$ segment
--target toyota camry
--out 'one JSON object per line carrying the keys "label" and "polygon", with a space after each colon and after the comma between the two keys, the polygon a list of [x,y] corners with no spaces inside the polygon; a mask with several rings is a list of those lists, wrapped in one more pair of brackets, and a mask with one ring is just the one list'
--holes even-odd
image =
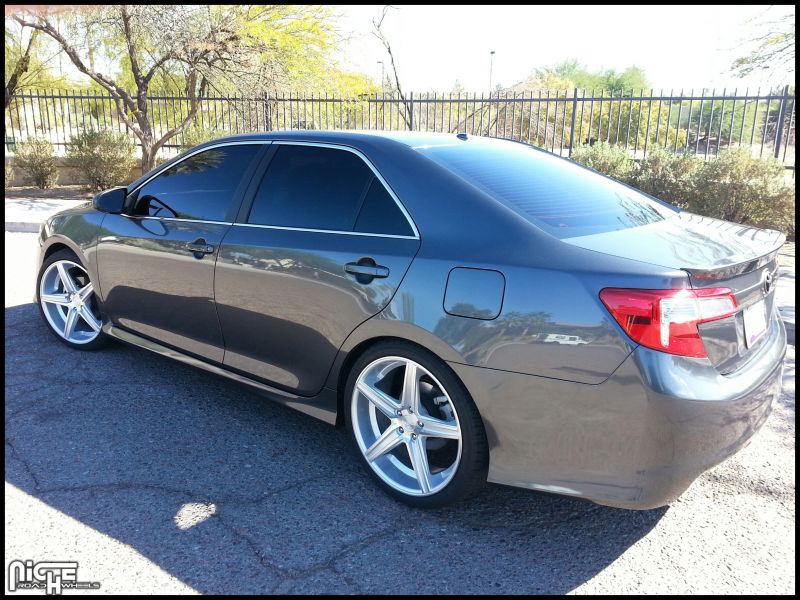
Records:
{"label": "toyota camry", "polygon": [[570,161],[520,143],[456,134],[345,132],[274,132],[234,136],[203,144],[163,164],[130,185],[102,192],[91,203],[54,215],[42,225],[37,301],[51,333],[73,349],[95,350],[116,339],[240,382],[283,404],[348,430],[357,458],[386,492],[416,507],[441,506],[476,493],[486,481],[585,498],[607,505],[641,509],[664,505],[680,495],[698,475],[740,449],[764,422],[780,386],[786,335],[775,306],[776,255],[784,235],[687,213]]}

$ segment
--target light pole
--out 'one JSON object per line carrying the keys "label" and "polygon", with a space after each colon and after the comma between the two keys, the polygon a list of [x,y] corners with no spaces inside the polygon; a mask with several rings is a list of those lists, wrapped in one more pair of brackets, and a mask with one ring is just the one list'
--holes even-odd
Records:
{"label": "light pole", "polygon": [[377,61],[377,63],[381,65],[381,90],[383,94],[384,88],[385,75],[384,62],[382,61]]}
{"label": "light pole", "polygon": [[493,60],[495,53],[493,49],[491,52],[490,50],[490,59],[489,80],[489,94],[491,97],[492,89],[492,78],[493,64]]}

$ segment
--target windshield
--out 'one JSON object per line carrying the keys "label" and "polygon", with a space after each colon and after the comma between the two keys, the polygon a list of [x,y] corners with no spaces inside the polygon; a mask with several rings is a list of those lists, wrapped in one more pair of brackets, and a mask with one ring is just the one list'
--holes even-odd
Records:
{"label": "windshield", "polygon": [[556,237],[567,238],[630,228],[660,221],[676,214],[677,210],[664,203],[657,202],[626,186],[568,161],[523,144],[496,140],[472,139],[447,144],[415,147],[418,151],[486,192],[528,220]]}

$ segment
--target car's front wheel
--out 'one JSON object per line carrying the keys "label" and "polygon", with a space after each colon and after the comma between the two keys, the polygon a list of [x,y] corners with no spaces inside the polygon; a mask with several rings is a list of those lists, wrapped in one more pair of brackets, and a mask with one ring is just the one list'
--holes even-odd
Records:
{"label": "car's front wheel", "polygon": [[383,342],[371,348],[355,362],[349,376],[345,392],[346,422],[362,460],[381,487],[397,499],[416,507],[438,507],[463,499],[477,492],[485,482],[488,469],[488,447],[482,420],[466,389],[447,365],[428,352],[410,344],[399,342]]}
{"label": "car's front wheel", "polygon": [[37,299],[40,310],[51,331],[63,342],[73,348],[88,350],[98,349],[108,343],[108,337],[102,330],[102,321],[96,296],[88,272],[74,252],[65,249],[55,252],[46,258],[40,270],[37,283]]}

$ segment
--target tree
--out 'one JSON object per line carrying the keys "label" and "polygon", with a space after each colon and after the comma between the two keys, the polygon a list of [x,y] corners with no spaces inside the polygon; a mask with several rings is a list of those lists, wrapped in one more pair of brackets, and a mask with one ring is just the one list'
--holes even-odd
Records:
{"label": "tree", "polygon": [[536,69],[532,75],[522,84],[515,86],[516,89],[563,89],[576,87],[589,90],[593,89],[597,92],[604,90],[629,94],[632,89],[640,90],[646,88],[648,84],[644,70],[634,65],[628,67],[622,71],[611,69],[591,71],[576,59],[568,59],[554,65]]}
{"label": "tree", "polygon": [[5,29],[5,108],[9,109],[19,92],[26,90],[58,87],[64,83],[64,77],[54,75],[49,67],[49,62],[55,55],[45,47],[44,40],[37,30],[33,30],[26,36],[28,29],[20,26],[12,19],[7,18]]}
{"label": "tree", "polygon": [[634,65],[620,72],[610,69],[603,71],[601,77],[602,88],[614,91],[622,91],[625,95],[631,90],[641,90],[647,87],[648,83],[643,69]]}
{"label": "tree", "polygon": [[12,48],[9,47],[8,41],[11,33],[6,28],[6,74],[11,73],[8,79],[5,83],[5,109],[10,105],[19,87],[21,80],[25,73],[29,71],[31,59],[31,55],[36,37],[37,31],[33,31],[23,52],[15,57],[12,49],[15,46],[12,41]]}
{"label": "tree", "polygon": [[[189,127],[197,114],[201,99],[211,88],[252,89],[268,85],[274,86],[287,71],[297,67],[298,58],[324,51],[331,40],[332,31],[327,22],[327,10],[311,6],[264,5],[110,5],[78,8],[61,23],[55,23],[48,13],[34,13],[28,10],[14,17],[19,24],[40,31],[54,40],[77,68],[113,97],[119,117],[142,143],[142,171],[153,169],[159,148]],[[148,98],[155,82],[180,85],[189,100],[189,106],[178,122],[165,131],[156,131]],[[92,58],[99,51],[87,39],[99,44],[104,54],[116,61],[119,72],[112,75]]]}
{"label": "tree", "polygon": [[383,24],[389,9],[394,7],[390,5],[385,5],[379,18],[373,19],[373,35],[378,38],[386,50],[389,57],[394,79],[394,86],[402,102],[403,109],[399,113],[408,129],[412,129],[413,123],[412,110],[412,106],[406,97],[402,89],[390,41],[382,30]]}
{"label": "tree", "polygon": [[459,95],[466,92],[466,88],[461,83],[459,79],[456,79],[450,91],[451,96],[457,94]]}
{"label": "tree", "polygon": [[757,46],[747,55],[736,59],[731,66],[731,70],[737,77],[744,77],[756,71],[770,69],[772,73],[779,72],[785,68],[787,74],[793,74],[795,61],[795,14],[793,10],[776,19],[762,21],[755,24],[761,31],[759,35],[748,41]]}

